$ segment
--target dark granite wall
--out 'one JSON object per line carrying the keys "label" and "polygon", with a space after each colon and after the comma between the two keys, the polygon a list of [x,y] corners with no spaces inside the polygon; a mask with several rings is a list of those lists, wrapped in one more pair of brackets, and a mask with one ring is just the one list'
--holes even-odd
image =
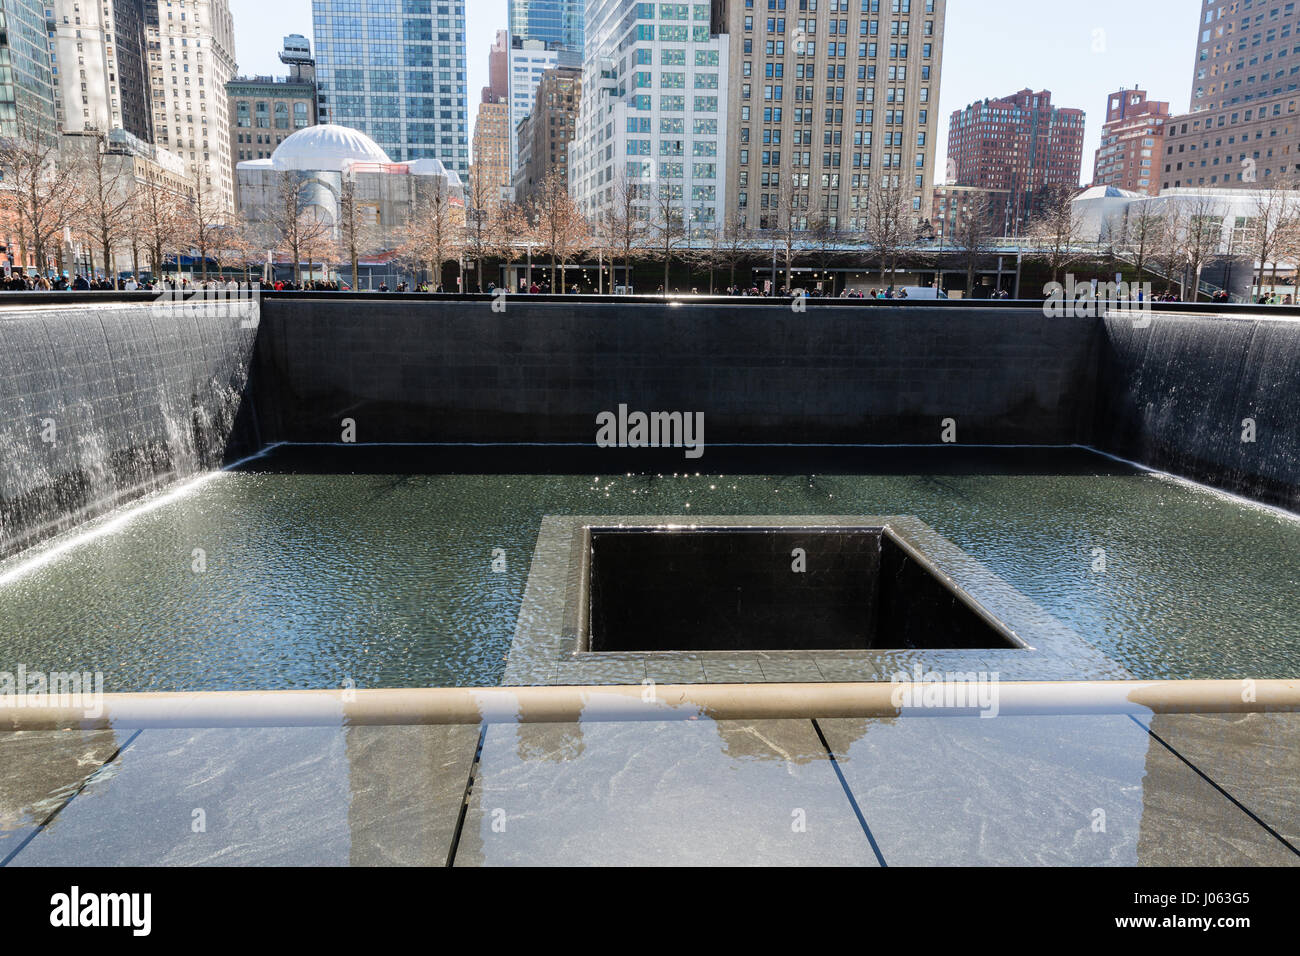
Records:
{"label": "dark granite wall", "polygon": [[787,307],[711,306],[688,308],[655,303],[612,306],[509,300],[506,313],[494,313],[489,303],[342,299],[269,299],[264,304],[254,389],[266,441],[340,441],[343,418],[355,419],[357,442],[525,441],[594,443],[597,413],[627,404],[630,410],[704,412],[706,443],[937,443],[943,418],[956,418],[958,442],[1052,444],[1086,442],[1091,424],[1098,337],[1095,319],[1050,320],[1033,310],[813,307],[799,315]]}
{"label": "dark granite wall", "polygon": [[[943,419],[955,418],[959,444],[1081,444],[1300,511],[1300,320],[1191,315],[1157,316],[1145,329],[1128,320],[1048,319],[1036,310],[962,307],[813,307],[799,315],[782,306],[623,304],[510,300],[504,315],[484,301],[274,297],[263,302],[260,329],[244,328],[244,316],[135,304],[0,309],[0,558],[134,497],[275,442],[339,441],[344,418],[355,419],[357,442],[522,441],[594,443],[597,413],[616,410],[703,412],[706,443],[934,444]],[[55,442],[41,440],[47,419],[58,429]],[[1254,420],[1255,442],[1241,440],[1247,418]]]}

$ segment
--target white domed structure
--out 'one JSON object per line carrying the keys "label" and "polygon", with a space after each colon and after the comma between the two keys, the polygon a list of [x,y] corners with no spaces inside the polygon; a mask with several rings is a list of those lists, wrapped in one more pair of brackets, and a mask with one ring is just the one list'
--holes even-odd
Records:
{"label": "white domed structure", "polygon": [[377,143],[360,131],[336,124],[322,124],[297,131],[285,139],[273,152],[270,160],[271,168],[277,171],[324,171],[345,172],[352,162],[391,164],[391,159]]}

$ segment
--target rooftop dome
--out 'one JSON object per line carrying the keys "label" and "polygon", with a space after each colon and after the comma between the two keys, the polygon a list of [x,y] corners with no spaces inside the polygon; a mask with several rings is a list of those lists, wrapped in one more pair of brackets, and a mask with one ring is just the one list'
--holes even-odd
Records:
{"label": "rooftop dome", "polygon": [[381,147],[366,135],[356,130],[336,124],[323,124],[297,131],[285,139],[274,151],[271,158],[271,166],[277,170],[319,171],[324,170],[343,171],[353,161],[389,164],[391,160]]}

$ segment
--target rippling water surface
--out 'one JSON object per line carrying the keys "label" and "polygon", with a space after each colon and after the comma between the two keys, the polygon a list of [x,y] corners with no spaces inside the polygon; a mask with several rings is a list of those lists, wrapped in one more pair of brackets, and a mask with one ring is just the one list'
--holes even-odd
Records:
{"label": "rippling water surface", "polygon": [[[20,574],[28,552],[0,568],[0,670],[103,670],[109,691],[334,687],[349,679],[362,687],[496,684],[503,672],[542,515],[772,514],[916,515],[1064,621],[1110,658],[1141,678],[1297,677],[1300,666],[1300,521],[1152,475],[1134,473],[1081,451],[1058,466],[1040,454],[957,453],[916,462],[873,451],[871,473],[851,473],[857,462],[809,475],[714,474],[390,474],[361,447],[301,469],[292,461],[275,470],[227,473]],[[493,550],[503,549],[507,570],[493,574]],[[530,449],[512,455],[512,469],[526,469]],[[1105,551],[1106,572],[1093,570],[1099,548]],[[195,572],[198,549],[207,569]]]}

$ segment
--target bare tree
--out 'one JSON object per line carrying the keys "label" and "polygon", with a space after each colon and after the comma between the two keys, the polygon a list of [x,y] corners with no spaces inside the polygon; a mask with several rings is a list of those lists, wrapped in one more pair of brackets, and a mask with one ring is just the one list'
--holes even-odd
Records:
{"label": "bare tree", "polygon": [[479,292],[483,291],[485,264],[487,260],[504,254],[510,246],[507,214],[499,195],[496,194],[481,162],[477,162],[471,169],[467,199],[466,220],[465,257],[473,263]]}
{"label": "bare tree", "polygon": [[[645,191],[648,187],[629,181],[624,173],[614,184],[612,204],[601,212],[597,220],[597,231],[612,260],[622,258],[625,284],[631,286],[631,262],[635,249],[645,242],[648,229],[648,219],[638,201],[649,198]],[[616,284],[614,268],[611,264],[611,292]]]}
{"label": "bare tree", "polygon": [[1248,224],[1246,239],[1251,256],[1258,265],[1257,271],[1252,277],[1255,286],[1261,293],[1268,265],[1272,263],[1275,280],[1278,261],[1282,256],[1288,233],[1295,228],[1295,222],[1300,216],[1300,206],[1297,202],[1295,178],[1285,175],[1260,188],[1256,197],[1252,216]]}
{"label": "bare tree", "polygon": [[333,224],[317,205],[310,202],[309,184],[301,172],[293,170],[279,172],[276,182],[275,201],[265,218],[278,245],[289,254],[294,282],[302,282],[301,264],[309,253],[313,256],[321,243],[333,238]]}
{"label": "bare tree", "polygon": [[[772,244],[774,267],[779,254],[785,270],[785,289],[790,292],[793,286],[793,268],[798,243],[807,229],[806,217],[801,220],[802,198],[794,189],[791,175],[787,176],[777,195],[776,207],[770,212],[767,232]],[[774,268],[773,280],[773,294],[776,293],[776,277]]]}
{"label": "bare tree", "polygon": [[[207,280],[208,253],[215,249],[218,237],[226,220],[225,210],[218,195],[211,184],[210,176],[204,167],[195,165],[191,181],[193,191],[189,197],[189,207],[182,218],[183,229],[182,233],[183,239],[198,255],[201,265],[201,276],[203,281]],[[178,275],[180,267],[178,260]]]}
{"label": "bare tree", "polygon": [[532,234],[533,226],[530,209],[522,204],[511,201],[503,201],[498,208],[498,217],[502,234],[501,254],[507,258],[509,264],[515,263],[518,250],[522,245],[527,266],[525,285],[532,284],[532,257],[535,241]]}
{"label": "bare tree", "polygon": [[1073,202],[1073,190],[1058,186],[1045,189],[1037,214],[1030,221],[1027,232],[1028,237],[1037,257],[1044,261],[1051,271],[1052,282],[1057,282],[1061,273],[1079,258],[1083,232],[1083,226]]}
{"label": "bare tree", "polygon": [[899,258],[915,245],[919,234],[920,216],[913,206],[912,199],[899,176],[884,174],[872,180],[869,188],[865,235],[866,243],[879,262],[882,285],[893,286]]}
{"label": "bare tree", "polygon": [[968,200],[959,207],[955,222],[949,217],[950,229],[948,236],[953,248],[960,256],[966,267],[966,281],[965,288],[967,297],[974,297],[976,274],[981,264],[992,252],[997,234],[995,206],[988,192],[977,191],[967,194]]}
{"label": "bare tree", "polygon": [[[856,245],[857,235],[841,228],[838,218],[831,215],[829,209],[823,208],[810,221],[806,241],[808,252],[815,266],[820,270],[829,273],[835,263],[843,259],[845,247]],[[832,278],[832,293],[834,290],[834,282]]]}
{"label": "bare tree", "polygon": [[156,279],[161,277],[167,251],[175,248],[184,235],[183,219],[190,206],[188,198],[161,182],[138,183],[134,191],[129,229],[134,238],[145,250],[148,255],[152,273]]}
{"label": "bare tree", "polygon": [[0,136],[0,205],[9,219],[16,225],[21,259],[32,258],[42,277],[47,274],[51,258],[61,258],[60,237],[65,225],[70,225],[79,218],[81,201],[75,166],[59,162],[58,137],[54,131],[42,128],[38,118],[25,108],[19,108],[11,135]]}
{"label": "bare tree", "polygon": [[1188,208],[1187,224],[1183,234],[1182,247],[1185,261],[1192,283],[1192,302],[1200,300],[1200,277],[1205,266],[1220,249],[1223,235],[1224,213],[1218,199],[1212,196],[1198,196]]}
{"label": "bare tree", "polygon": [[1134,212],[1127,216],[1119,243],[1120,249],[1132,257],[1136,272],[1136,279],[1140,282],[1150,259],[1158,245],[1165,225],[1163,214],[1152,209],[1150,202],[1143,202],[1137,205]]}
{"label": "bare tree", "polygon": [[343,180],[339,198],[339,217],[340,250],[351,266],[352,290],[357,290],[359,283],[360,261],[363,256],[375,252],[382,243],[382,229],[377,220],[377,212],[360,203],[356,178],[348,173]]}
{"label": "bare tree", "polygon": [[81,218],[83,231],[99,246],[106,275],[111,275],[115,289],[118,282],[113,253],[127,232],[134,199],[134,178],[121,163],[111,159],[107,137],[102,134],[65,137],[65,146],[70,145],[69,140],[77,140],[78,150],[68,150],[67,159],[73,167],[78,193],[81,197]]}
{"label": "bare tree", "polygon": [[1165,277],[1165,292],[1169,293],[1176,281],[1183,290],[1185,271],[1185,259],[1183,241],[1186,219],[1182,205],[1176,202],[1169,202],[1161,213],[1157,229],[1152,238],[1152,246],[1151,257]]}
{"label": "bare tree", "polygon": [[662,290],[665,295],[669,292],[670,268],[675,253],[685,241],[687,224],[684,194],[680,185],[660,183],[651,187],[649,217],[646,224],[655,257],[663,263],[663,279]]}
{"label": "bare tree", "polygon": [[446,262],[459,256],[464,244],[464,209],[454,202],[447,181],[438,178],[421,190],[414,203],[405,241],[399,248],[399,255],[412,264],[418,273],[420,267],[428,270],[431,286],[435,291],[441,284],[443,266]]}
{"label": "bare tree", "polygon": [[718,231],[714,248],[719,267],[728,270],[728,286],[734,288],[736,284],[736,271],[740,265],[754,257],[751,245],[751,238],[744,212],[737,212],[733,217],[725,222]]}
{"label": "bare tree", "polygon": [[223,265],[233,265],[242,270],[245,282],[251,285],[253,267],[261,263],[264,250],[258,225],[238,215],[231,219],[218,235],[217,257]]}
{"label": "bare tree", "polygon": [[563,267],[588,243],[590,228],[569,194],[567,180],[557,171],[552,170],[545,178],[536,191],[532,205],[533,235],[539,247],[550,258],[550,287],[553,293],[566,284],[561,267],[560,286],[555,285],[557,264]]}

